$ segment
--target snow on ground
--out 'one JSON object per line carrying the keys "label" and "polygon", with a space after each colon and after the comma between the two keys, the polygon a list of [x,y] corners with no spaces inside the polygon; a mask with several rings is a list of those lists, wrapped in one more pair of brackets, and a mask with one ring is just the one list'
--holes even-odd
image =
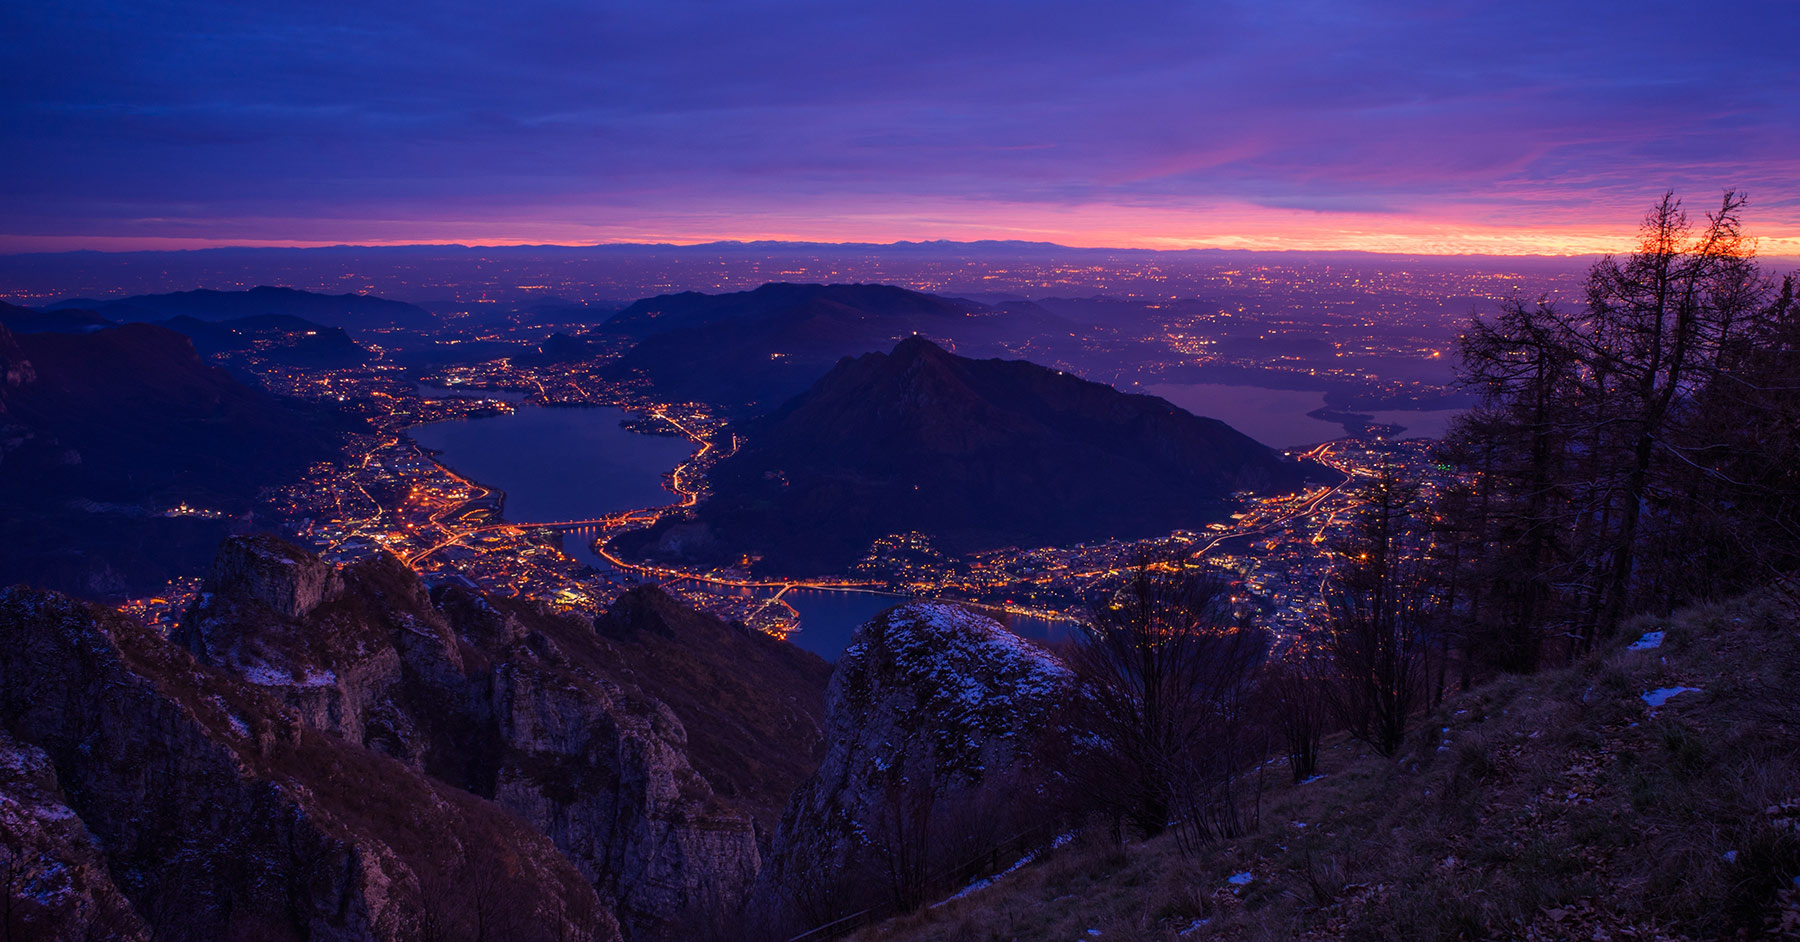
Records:
{"label": "snow on ground", "polygon": [[[1000,879],[1016,871],[1037,859],[1043,849],[1029,852],[1004,870],[987,877],[977,879],[954,894],[932,905],[928,908],[935,909],[984,889]],[[1074,839],[1074,832],[1070,831],[1057,836],[1049,845],[1051,849],[1063,847]]]}
{"label": "snow on ground", "polygon": [[259,686],[286,686],[319,687],[334,684],[337,679],[333,671],[316,671],[310,668],[306,669],[300,678],[296,679],[290,670],[259,665],[243,667],[241,674],[246,681]]}
{"label": "snow on ground", "polygon": [[1701,688],[1681,686],[1667,687],[1649,691],[1641,695],[1641,699],[1652,708],[1662,707],[1670,698],[1683,693],[1694,692],[1702,692]]}
{"label": "snow on ground", "polygon": [[1665,635],[1665,631],[1653,631],[1646,633],[1638,640],[1629,645],[1627,650],[1636,651],[1655,649],[1662,645]]}

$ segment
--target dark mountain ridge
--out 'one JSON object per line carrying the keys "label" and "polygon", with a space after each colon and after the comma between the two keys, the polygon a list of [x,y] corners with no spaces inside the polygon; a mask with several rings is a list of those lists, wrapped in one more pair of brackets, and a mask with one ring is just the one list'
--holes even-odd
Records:
{"label": "dark mountain ridge", "polygon": [[1213,522],[1228,512],[1227,496],[1240,489],[1297,487],[1308,471],[1217,420],[1193,416],[1159,398],[1125,393],[1026,361],[973,360],[951,354],[923,338],[908,338],[888,353],[844,359],[812,389],[744,428],[749,443],[713,471],[711,496],[686,520],[673,519],[621,541],[621,549],[717,563],[752,554],[778,570],[811,573],[843,570],[881,535],[916,530],[932,534],[952,551],[1149,536]]}
{"label": "dark mountain ridge", "polygon": [[172,574],[204,565],[231,523],[222,519],[161,517],[160,512],[181,502],[238,517],[250,511],[259,488],[295,480],[310,463],[337,455],[337,434],[356,425],[341,415],[244,385],[220,368],[203,362],[188,337],[156,325],[129,324],[86,333],[44,333],[15,336],[0,326],[0,430],[0,584],[22,580],[91,596],[153,590]]}
{"label": "dark mountain ridge", "polygon": [[344,368],[363,364],[369,357],[369,352],[354,342],[343,328],[328,326],[290,315],[270,314],[220,321],[204,321],[185,314],[165,321],[160,325],[188,336],[202,356],[230,353],[252,352],[259,356],[285,365],[321,368]]}
{"label": "dark mountain ridge", "polygon": [[262,315],[288,315],[332,327],[355,329],[392,328],[430,328],[437,320],[426,310],[411,304],[370,295],[355,294],[327,295],[283,287],[261,286],[244,291],[218,291],[209,289],[137,296],[116,300],[70,299],[47,306],[46,311],[73,308],[92,310],[113,321],[157,322],[184,315],[205,321],[222,321]]}
{"label": "dark mountain ridge", "polygon": [[72,333],[88,331],[111,325],[111,322],[92,311],[78,308],[63,308],[47,311],[0,302],[0,324],[15,334],[27,333],[58,332]]}

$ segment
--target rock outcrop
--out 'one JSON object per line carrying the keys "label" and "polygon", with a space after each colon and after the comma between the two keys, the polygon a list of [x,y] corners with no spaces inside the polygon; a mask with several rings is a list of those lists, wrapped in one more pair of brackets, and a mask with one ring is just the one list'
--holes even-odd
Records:
{"label": "rock outcrop", "polygon": [[832,667],[817,655],[740,624],[727,622],[684,605],[653,585],[626,592],[594,625],[606,646],[612,676],[667,704],[682,720],[688,735],[688,758],[720,797],[751,814],[764,837],[772,836],[791,793],[817,768],[824,755],[825,693]]}
{"label": "rock outcrop", "polygon": [[1074,686],[1071,673],[1058,659],[988,618],[948,604],[914,603],[894,608],[860,627],[834,669],[828,696],[826,757],[816,774],[797,791],[782,822],[764,892],[819,918],[852,903],[846,896],[858,891],[840,884],[846,875],[882,886],[901,878],[895,866],[930,869],[965,845],[975,849],[1026,823],[1011,818],[1006,807],[1018,804],[1016,790],[1043,788],[1031,775],[1037,753],[1058,741],[1055,719]]}
{"label": "rock outcrop", "polygon": [[58,595],[17,589],[0,594],[0,835],[7,836],[0,874],[16,877],[19,918],[55,937],[453,939],[478,922],[495,938],[692,939],[738,912],[759,874],[780,806],[823,756],[826,664],[812,654],[687,608],[653,586],[632,591],[595,622],[448,586],[433,593],[392,556],[337,568],[286,542],[267,536],[228,539],[196,600],[171,635]]}
{"label": "rock outcrop", "polygon": [[53,764],[41,749],[19,742],[0,728],[0,889],[7,901],[0,905],[0,939],[106,939],[139,940],[146,938],[144,927],[112,880],[99,847],[61,791]]}
{"label": "rock outcrop", "polygon": [[[736,629],[682,608],[655,589],[639,590],[601,634],[592,624],[516,601],[490,599],[452,587],[431,598],[417,578],[390,556],[337,569],[277,539],[261,537],[229,540],[177,636],[200,661],[276,697],[301,725],[406,764],[409,769],[492,802],[548,837],[616,913],[628,939],[666,939],[737,905],[761,866],[754,810],[776,800],[738,802],[722,799],[689,757],[690,739],[682,716],[638,684],[655,688],[725,735],[785,718],[754,715],[746,702],[734,724],[700,711],[715,675],[674,670],[668,662],[719,663]],[[756,660],[756,648],[740,659],[738,684],[791,691],[797,683]],[[812,718],[813,740],[791,747],[800,756],[770,764],[811,770],[818,720]],[[811,695],[822,704],[824,669],[820,661]],[[661,648],[632,636],[637,628],[669,643]],[[809,689],[801,671],[800,700]]]}
{"label": "rock outcrop", "polygon": [[[259,686],[204,664],[143,625],[53,594],[16,589],[0,591],[0,711],[27,758],[42,754],[72,812],[101,849],[116,889],[159,939],[259,938],[406,939],[460,935],[478,926],[517,937],[619,938],[617,927],[587,879],[545,838],[499,807],[306,724]],[[55,866],[79,873],[93,867],[74,836],[49,849],[62,857]],[[48,794],[48,770],[34,779],[39,793]]]}

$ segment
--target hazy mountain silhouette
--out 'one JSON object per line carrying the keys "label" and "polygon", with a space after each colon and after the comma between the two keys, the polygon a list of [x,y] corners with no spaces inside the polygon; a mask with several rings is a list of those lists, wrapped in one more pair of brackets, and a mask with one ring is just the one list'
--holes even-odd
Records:
{"label": "hazy mountain silhouette", "polygon": [[333,327],[356,329],[396,327],[427,328],[436,325],[436,319],[424,309],[408,303],[361,294],[326,295],[289,288],[263,286],[244,291],[217,291],[209,289],[132,297],[113,301],[70,299],[49,306],[49,310],[76,308],[93,310],[112,321],[160,322],[183,315],[204,321],[222,321],[264,315],[286,315]]}
{"label": "hazy mountain silhouette", "polygon": [[67,333],[77,333],[109,326],[111,322],[92,311],[75,308],[69,308],[46,311],[0,302],[0,324],[15,334],[52,332]]}
{"label": "hazy mountain silhouette", "polygon": [[639,339],[635,347],[609,368],[613,377],[643,376],[666,398],[702,400],[745,411],[766,411],[808,388],[844,356],[888,347],[901,338],[920,333],[970,352],[1001,354],[1008,350],[1001,342],[1016,342],[1060,323],[1065,336],[1069,325],[1030,303],[994,306],[961,299],[945,298],[878,284],[801,284],[771,283],[751,291],[717,295],[688,292],[639,300],[606,322],[600,330]]}
{"label": "hazy mountain silhouette", "polygon": [[188,336],[202,356],[229,353],[253,352],[258,356],[288,365],[321,368],[341,368],[360,365],[368,359],[368,351],[355,343],[344,329],[327,326],[289,315],[264,315],[217,322],[204,321],[185,315],[162,322],[163,326]]}

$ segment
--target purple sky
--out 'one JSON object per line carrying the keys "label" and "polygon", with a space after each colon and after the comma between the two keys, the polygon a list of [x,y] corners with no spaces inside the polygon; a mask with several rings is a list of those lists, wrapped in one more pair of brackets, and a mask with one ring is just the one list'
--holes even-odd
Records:
{"label": "purple sky", "polygon": [[1028,237],[1081,245],[1327,247],[1428,251],[1589,251],[1616,248],[1660,191],[1671,186],[1701,209],[1728,185],[1751,193],[1750,226],[1776,254],[1800,254],[1800,4],[1789,2],[1541,2],[969,3],[540,2],[53,1],[0,7],[9,49],[1,108],[0,251],[272,243],[700,241],[717,238],[899,239]]}

